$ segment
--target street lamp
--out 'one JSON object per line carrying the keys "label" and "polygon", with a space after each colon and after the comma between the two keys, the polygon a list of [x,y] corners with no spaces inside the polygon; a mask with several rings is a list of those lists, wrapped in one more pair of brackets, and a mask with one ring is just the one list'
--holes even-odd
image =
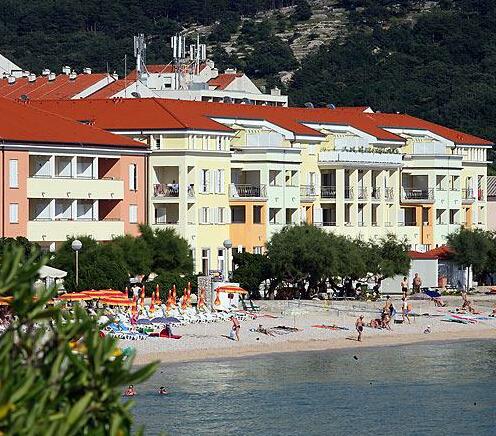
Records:
{"label": "street lamp", "polygon": [[79,265],[78,254],[82,247],[82,243],[81,241],[76,239],[72,242],[71,247],[74,250],[75,254],[75,260],[76,280],[76,287],[78,287],[79,279]]}
{"label": "street lamp", "polygon": [[233,245],[231,240],[227,239],[225,241],[224,239],[223,245],[225,249],[226,253],[226,266],[225,268],[226,272],[225,277],[229,282],[229,251],[232,247]]}

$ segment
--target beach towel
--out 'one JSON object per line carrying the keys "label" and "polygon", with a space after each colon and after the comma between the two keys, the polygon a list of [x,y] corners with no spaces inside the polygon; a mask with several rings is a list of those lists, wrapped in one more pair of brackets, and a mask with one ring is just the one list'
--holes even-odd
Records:
{"label": "beach towel", "polygon": [[312,327],[317,328],[332,330],[349,330],[349,328],[337,326],[338,325],[328,325],[323,324],[319,325],[312,325]]}

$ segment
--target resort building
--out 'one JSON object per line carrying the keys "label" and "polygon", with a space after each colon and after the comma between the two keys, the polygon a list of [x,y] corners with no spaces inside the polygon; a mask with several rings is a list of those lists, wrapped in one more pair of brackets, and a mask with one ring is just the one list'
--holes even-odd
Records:
{"label": "resort building", "polygon": [[413,250],[425,251],[444,243],[446,235],[462,226],[486,228],[487,222],[487,150],[492,144],[485,140],[406,115],[375,113],[367,107],[326,109],[273,107],[154,99],[87,100],[33,101],[29,104],[146,143],[151,151],[148,164],[147,222],[158,227],[171,226],[187,239],[193,250],[197,272],[222,271],[227,257],[222,241],[232,239],[234,251],[263,252],[266,241],[284,226],[307,222],[339,234],[367,239],[393,233],[408,240]]}
{"label": "resort building", "polygon": [[3,115],[0,121],[1,169],[3,175],[1,183],[0,227],[2,237],[12,237],[23,236],[40,244],[44,249],[51,250],[71,236],[89,235],[100,241],[107,241],[117,236],[138,233],[138,224],[145,221],[145,164],[148,151],[144,144],[40,110],[29,104],[0,98],[0,111]]}
{"label": "resort building", "polygon": [[487,181],[487,215],[488,219],[487,224],[487,229],[491,231],[496,231],[496,176],[488,176]]}

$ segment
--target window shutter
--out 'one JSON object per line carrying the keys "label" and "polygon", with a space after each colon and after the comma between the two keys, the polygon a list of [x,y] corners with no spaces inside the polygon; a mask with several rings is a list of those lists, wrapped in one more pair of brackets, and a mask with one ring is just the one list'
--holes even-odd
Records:
{"label": "window shutter", "polygon": [[225,193],[225,172],[222,168],[220,171],[219,169],[220,183],[220,193],[223,194]]}
{"label": "window shutter", "polygon": [[323,219],[323,215],[322,208],[316,207],[314,207],[313,221],[315,225],[322,225]]}
{"label": "window shutter", "polygon": [[220,174],[219,170],[215,170],[213,171],[214,175],[214,193],[220,193],[219,184],[220,186]]}
{"label": "window shutter", "polygon": [[230,207],[226,207],[228,208],[225,208],[224,222],[227,224],[230,224],[231,222],[231,211]]}
{"label": "window shutter", "polygon": [[210,193],[214,193],[215,191],[215,175],[216,171],[212,170],[209,170],[207,174],[208,174],[209,186],[210,184],[208,191]]}
{"label": "window shutter", "polygon": [[202,212],[203,208],[199,208],[198,211],[198,220],[199,224],[203,224]]}
{"label": "window shutter", "polygon": [[135,185],[134,168],[134,164],[130,164],[128,168],[129,175],[128,173],[129,180],[128,182],[129,186],[129,190],[135,190]]}
{"label": "window shutter", "polygon": [[10,160],[9,163],[9,187],[12,188],[18,188],[18,160]]}

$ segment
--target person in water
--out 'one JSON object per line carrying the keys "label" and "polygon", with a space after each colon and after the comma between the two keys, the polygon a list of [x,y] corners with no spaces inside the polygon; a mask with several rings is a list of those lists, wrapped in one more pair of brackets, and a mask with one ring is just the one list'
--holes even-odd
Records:
{"label": "person in water", "polygon": [[162,395],[167,395],[168,393],[168,392],[164,386],[161,386],[159,390],[159,394]]}
{"label": "person in water", "polygon": [[125,390],[124,395],[127,396],[134,396],[136,395],[136,391],[133,385],[129,385],[127,389]]}
{"label": "person in water", "polygon": [[358,337],[357,340],[360,341],[361,341],[362,334],[364,326],[364,316],[362,315],[360,315],[358,319],[356,321],[356,329],[358,333]]}

